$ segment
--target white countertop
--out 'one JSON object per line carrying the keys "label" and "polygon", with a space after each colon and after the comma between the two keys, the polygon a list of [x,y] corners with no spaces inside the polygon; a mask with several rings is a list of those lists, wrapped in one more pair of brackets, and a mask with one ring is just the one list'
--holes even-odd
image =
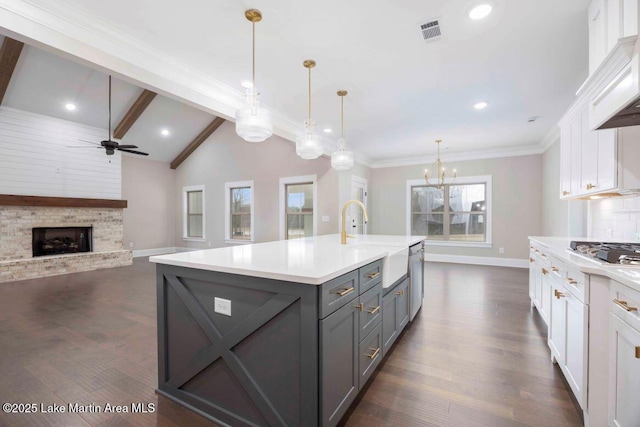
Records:
{"label": "white countertop", "polygon": [[584,256],[578,255],[570,249],[570,241],[603,241],[594,239],[530,236],[530,240],[546,248],[555,256],[561,260],[572,264],[581,271],[588,274],[594,274],[608,277],[634,289],[640,292],[640,266],[636,265],[630,265],[610,264],[589,259]]}
{"label": "white countertop", "polygon": [[150,262],[184,267],[295,282],[316,285],[320,284],[372,262],[385,257],[399,247],[407,247],[425,240],[425,236],[364,235],[348,241],[348,245],[340,245],[340,234],[335,234],[296,239],[244,245],[155,256],[149,258]]}

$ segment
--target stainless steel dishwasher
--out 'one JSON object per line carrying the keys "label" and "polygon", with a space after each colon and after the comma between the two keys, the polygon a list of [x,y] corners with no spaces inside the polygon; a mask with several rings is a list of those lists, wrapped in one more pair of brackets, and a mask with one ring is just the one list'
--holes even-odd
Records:
{"label": "stainless steel dishwasher", "polygon": [[412,321],[420,309],[421,308],[424,296],[424,242],[420,242],[419,244],[414,245],[409,248],[409,266],[410,288],[410,321]]}

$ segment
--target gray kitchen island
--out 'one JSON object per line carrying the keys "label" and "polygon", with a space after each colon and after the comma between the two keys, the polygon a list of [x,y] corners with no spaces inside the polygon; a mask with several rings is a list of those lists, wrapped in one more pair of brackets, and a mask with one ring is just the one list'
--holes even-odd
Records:
{"label": "gray kitchen island", "polygon": [[341,246],[339,234],[150,257],[157,264],[158,350],[158,387],[157,392],[221,424],[235,426],[332,426],[337,424],[416,311],[415,301],[423,301],[423,236],[362,236]]}

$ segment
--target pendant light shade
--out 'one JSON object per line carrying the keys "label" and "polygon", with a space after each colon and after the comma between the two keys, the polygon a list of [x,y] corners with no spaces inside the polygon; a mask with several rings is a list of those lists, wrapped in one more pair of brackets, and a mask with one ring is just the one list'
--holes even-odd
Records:
{"label": "pendant light shade", "polygon": [[252,69],[253,83],[252,87],[246,89],[246,106],[236,111],[236,133],[244,140],[250,142],[261,142],[272,136],[273,130],[270,111],[260,106],[259,93],[256,86],[255,77],[255,23],[262,21],[262,16],[261,12],[255,9],[250,9],[245,12],[245,16],[252,24]]}
{"label": "pendant light shade", "polygon": [[354,157],[353,152],[345,149],[344,130],[344,97],[348,94],[344,89],[337,92],[341,99],[341,137],[338,142],[339,144],[338,150],[331,154],[331,165],[336,170],[341,171],[350,169],[354,163]]}
{"label": "pendant light shade", "polygon": [[323,149],[320,136],[315,133],[315,123],[311,118],[311,68],[316,67],[316,62],[312,60],[305,60],[303,63],[304,67],[308,69],[308,118],[304,123],[304,130],[301,134],[297,135],[296,142],[296,154],[303,159],[315,159],[323,154]]}

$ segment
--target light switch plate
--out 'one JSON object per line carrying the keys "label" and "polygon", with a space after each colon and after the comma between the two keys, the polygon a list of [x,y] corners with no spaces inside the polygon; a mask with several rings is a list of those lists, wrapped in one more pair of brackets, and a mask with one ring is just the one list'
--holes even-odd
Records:
{"label": "light switch plate", "polygon": [[330,218],[329,216],[322,216],[322,222],[329,222]]}
{"label": "light switch plate", "polygon": [[215,297],[214,298],[214,312],[220,314],[228,316],[231,316],[231,301],[226,299]]}

